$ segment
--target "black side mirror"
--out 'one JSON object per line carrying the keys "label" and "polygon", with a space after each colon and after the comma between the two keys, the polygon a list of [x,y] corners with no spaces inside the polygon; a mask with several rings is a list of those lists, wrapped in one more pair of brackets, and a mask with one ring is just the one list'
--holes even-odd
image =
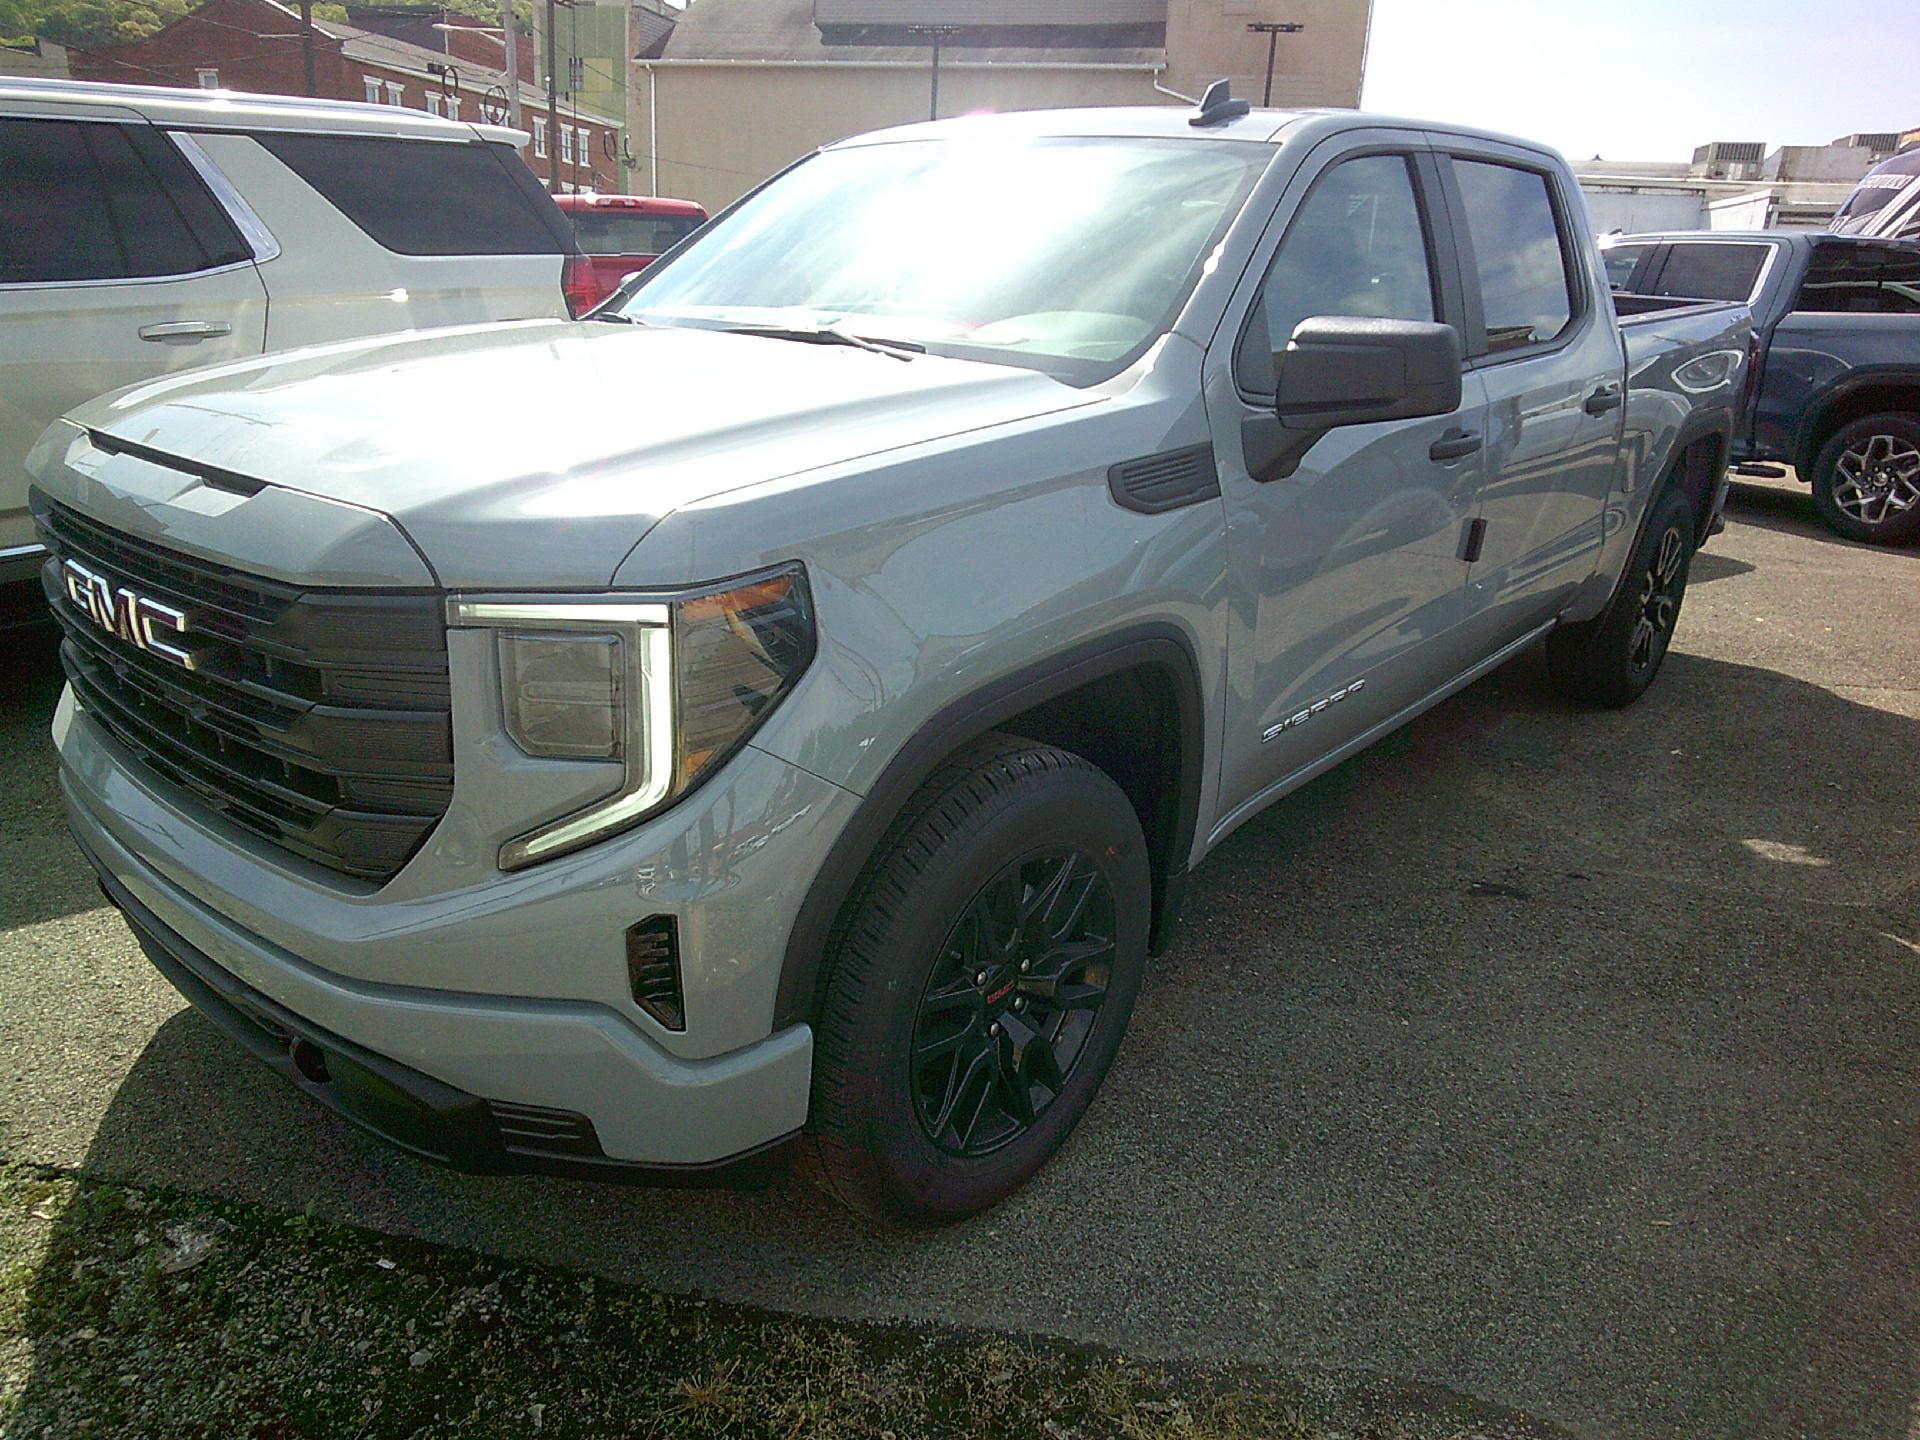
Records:
{"label": "black side mirror", "polygon": [[1441,415],[1457,410],[1462,398],[1462,347],[1457,330],[1445,324],[1350,316],[1320,316],[1298,323],[1286,348],[1274,355],[1277,384],[1275,412],[1286,429],[1322,431],[1341,426]]}

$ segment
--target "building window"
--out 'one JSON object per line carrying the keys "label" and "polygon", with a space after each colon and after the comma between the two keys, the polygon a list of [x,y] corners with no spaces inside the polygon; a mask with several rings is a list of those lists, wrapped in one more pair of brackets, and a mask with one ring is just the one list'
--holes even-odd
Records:
{"label": "building window", "polygon": [[425,107],[428,113],[436,117],[442,115],[442,98],[439,92],[429,89],[425,95]]}
{"label": "building window", "polygon": [[371,77],[363,77],[366,103],[377,104],[381,102],[381,87],[378,79]]}
{"label": "building window", "polygon": [[560,130],[561,158],[563,163],[571,165],[574,161],[573,130],[571,126],[561,125]]}
{"label": "building window", "polygon": [[457,95],[447,98],[447,112],[450,119],[458,120],[460,112],[460,99]]}
{"label": "building window", "polygon": [[404,104],[405,87],[402,82],[386,81],[386,87],[388,103],[394,106],[400,106]]}
{"label": "building window", "polygon": [[214,68],[199,68],[196,72],[199,88],[211,90],[219,89],[219,77],[218,70]]}
{"label": "building window", "polygon": [[533,122],[533,147],[536,158],[546,158],[548,154],[548,127],[546,119],[536,117]]}

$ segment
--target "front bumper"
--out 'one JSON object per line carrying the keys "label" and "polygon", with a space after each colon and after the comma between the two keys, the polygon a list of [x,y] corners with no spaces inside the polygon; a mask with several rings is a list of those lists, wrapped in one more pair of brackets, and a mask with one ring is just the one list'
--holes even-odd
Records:
{"label": "front bumper", "polygon": [[81,841],[80,850],[96,868],[102,892],[119,909],[145,953],[162,975],[219,1029],[315,1099],[360,1128],[419,1158],[473,1173],[546,1173],[659,1184],[756,1186],[769,1183],[786,1170],[799,1137],[797,1131],[736,1155],[709,1163],[651,1164],[615,1160],[604,1153],[590,1117],[554,1108],[487,1101],[367,1049],[306,1020],[238,980],[193,947],[133,895]]}
{"label": "front bumper", "polygon": [[[737,1035],[755,1023],[740,1007],[744,991],[765,989],[769,1016],[795,871],[808,864],[803,840],[839,806],[829,787],[751,750],[672,819],[546,867],[428,898],[339,892],[274,861],[244,834],[189,809],[133,765],[66,695],[54,719],[62,789],[74,835],[160,969],[219,1023],[329,1106],[417,1152],[469,1169],[640,1168],[663,1179],[763,1156],[806,1122],[813,1036],[805,1024],[774,1031],[763,1017],[754,1039],[688,1054],[704,1013]],[[675,914],[682,932],[690,1032],[671,1035],[640,1012],[589,940],[600,937],[655,909]],[[572,1129],[567,1155],[521,1153],[502,1141],[500,1116],[510,1112],[531,1128]],[[763,791],[793,800],[794,783],[810,786],[797,816],[782,803],[783,828],[738,826]],[[346,1063],[303,1072],[299,1040]],[[409,1097],[400,1119],[367,1100],[372,1090]],[[679,828],[689,826],[705,843],[690,855]],[[732,820],[732,838],[706,806]],[[711,872],[690,869],[689,857],[715,865]]]}

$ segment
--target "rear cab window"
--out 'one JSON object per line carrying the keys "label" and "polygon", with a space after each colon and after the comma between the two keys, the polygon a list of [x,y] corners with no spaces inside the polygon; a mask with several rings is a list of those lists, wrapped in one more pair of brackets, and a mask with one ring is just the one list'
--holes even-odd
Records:
{"label": "rear cab window", "polygon": [[394,253],[412,256],[552,255],[571,253],[575,247],[566,220],[510,145],[475,140],[470,142],[291,133],[262,133],[258,140],[374,241]]}
{"label": "rear cab window", "polygon": [[1609,288],[1615,292],[1632,291],[1637,271],[1655,248],[1652,242],[1606,244],[1601,251]]}
{"label": "rear cab window", "polygon": [[102,121],[8,118],[0,120],[0,284],[36,284],[178,277],[244,262],[252,256],[235,227],[173,145],[149,127]]}
{"label": "rear cab window", "polygon": [[567,211],[582,253],[597,256],[637,255],[660,255],[699,228],[704,221],[696,215],[660,215],[608,208]]}
{"label": "rear cab window", "polygon": [[1920,246],[1881,245],[1846,241],[1816,244],[1793,309],[1800,313],[1855,313],[1920,314]]}
{"label": "rear cab window", "polygon": [[1470,272],[1478,275],[1485,338],[1477,344],[1469,336],[1469,354],[1495,357],[1553,343],[1569,332],[1581,314],[1583,290],[1575,284],[1574,253],[1548,173],[1517,164],[1455,155],[1450,163],[1466,222],[1455,228],[1471,255]]}
{"label": "rear cab window", "polygon": [[1641,292],[1663,297],[1703,300],[1750,302],[1755,295],[1773,247],[1762,243],[1688,241],[1673,243],[1655,284]]}

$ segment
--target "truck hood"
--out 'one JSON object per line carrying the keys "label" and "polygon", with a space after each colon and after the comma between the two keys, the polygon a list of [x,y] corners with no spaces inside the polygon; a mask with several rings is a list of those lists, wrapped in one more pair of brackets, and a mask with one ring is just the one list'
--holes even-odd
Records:
{"label": "truck hood", "polygon": [[196,470],[214,470],[386,514],[411,538],[445,586],[508,589],[605,585],[631,547],[669,510],[732,489],[1092,402],[1095,397],[1033,371],[926,355],[907,360],[859,349],[682,328],[534,321],[400,335],[294,351],[136,386],[93,401],[70,416],[77,424]]}

